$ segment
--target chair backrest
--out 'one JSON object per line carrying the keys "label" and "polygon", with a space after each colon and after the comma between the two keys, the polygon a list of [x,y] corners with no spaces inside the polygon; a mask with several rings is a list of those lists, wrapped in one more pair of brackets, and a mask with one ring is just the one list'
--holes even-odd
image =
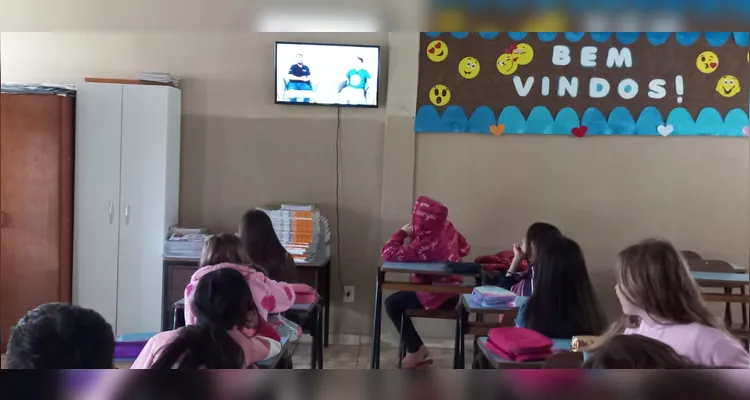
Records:
{"label": "chair backrest", "polygon": [[703,260],[687,259],[688,265],[691,271],[706,272],[733,273],[734,269],[731,264],[725,261],[719,260]]}
{"label": "chair backrest", "polygon": [[542,369],[581,369],[583,362],[583,353],[579,352],[560,352],[552,355],[542,364]]}
{"label": "chair backrest", "polygon": [[702,258],[697,252],[686,250],[681,251],[681,252],[683,256],[686,260],[701,260]]}

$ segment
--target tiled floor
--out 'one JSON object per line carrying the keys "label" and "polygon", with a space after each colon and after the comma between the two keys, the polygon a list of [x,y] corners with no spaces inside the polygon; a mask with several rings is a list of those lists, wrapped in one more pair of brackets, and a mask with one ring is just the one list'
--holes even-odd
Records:
{"label": "tiled floor", "polygon": [[[370,345],[355,346],[331,345],[324,352],[324,369],[370,369]],[[430,350],[434,363],[433,368],[446,369],[453,369],[453,349],[436,348]],[[309,369],[310,365],[311,348],[309,344],[300,344],[294,354],[293,361],[295,369]],[[398,348],[384,347],[381,350],[380,365],[381,369],[395,369],[397,365],[397,358]],[[467,346],[466,367],[470,368],[472,357],[471,350]],[[118,363],[115,367],[124,369],[129,368],[132,363]],[[2,355],[0,366],[4,368],[6,355]]]}

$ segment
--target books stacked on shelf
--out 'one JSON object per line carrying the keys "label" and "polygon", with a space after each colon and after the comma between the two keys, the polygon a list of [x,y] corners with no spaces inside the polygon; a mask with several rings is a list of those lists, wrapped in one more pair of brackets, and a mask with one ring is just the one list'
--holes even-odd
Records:
{"label": "books stacked on shelf", "polygon": [[193,228],[171,227],[169,237],[165,240],[164,247],[164,258],[170,258],[193,259],[199,259],[205,243],[210,236],[205,228]]}
{"label": "books stacked on shelf", "polygon": [[174,76],[168,73],[156,72],[140,72],[138,75],[138,79],[144,81],[155,82],[169,84],[176,87],[179,86],[180,77]]}
{"label": "books stacked on shelf", "polygon": [[330,241],[331,235],[329,221],[315,205],[296,205],[284,204],[278,209],[260,209],[268,214],[271,219],[278,238],[287,251],[291,254],[297,263],[322,263],[330,258]]}

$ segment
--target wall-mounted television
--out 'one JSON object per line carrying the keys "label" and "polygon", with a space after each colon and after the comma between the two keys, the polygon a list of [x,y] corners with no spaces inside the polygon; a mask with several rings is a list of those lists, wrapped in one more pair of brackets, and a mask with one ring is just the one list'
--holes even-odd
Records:
{"label": "wall-mounted television", "polygon": [[275,103],[280,104],[340,106],[361,107],[378,107],[380,60],[380,46],[328,44],[277,42],[275,52]]}

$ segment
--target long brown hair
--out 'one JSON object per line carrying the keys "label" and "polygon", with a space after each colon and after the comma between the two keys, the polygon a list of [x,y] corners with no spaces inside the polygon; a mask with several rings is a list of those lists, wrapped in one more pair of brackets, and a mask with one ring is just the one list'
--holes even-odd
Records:
{"label": "long brown hair", "polygon": [[239,238],[235,234],[222,233],[211,236],[205,244],[202,253],[200,263],[200,267],[211,265],[215,265],[223,263],[230,263],[244,265],[251,265],[251,260],[244,246]]}
{"label": "long brown hair", "polygon": [[250,259],[254,265],[262,267],[267,271],[271,279],[283,281],[288,281],[289,277],[284,276],[283,269],[284,265],[288,262],[290,256],[279,240],[269,216],[262,210],[254,209],[246,212],[241,219],[239,227],[239,237]]}
{"label": "long brown hair", "polygon": [[525,327],[536,331],[553,338],[568,338],[578,335],[600,335],[607,327],[607,321],[600,306],[593,286],[590,280],[582,250],[576,242],[564,236],[557,236],[540,249],[536,261],[534,280],[534,290],[525,307]]}
{"label": "long brown hair", "polygon": [[[708,308],[690,271],[685,260],[678,250],[668,241],[659,239],[648,239],[622,250],[619,254],[616,266],[617,282],[624,297],[632,304],[642,310],[653,320],[665,324],[684,324],[697,323],[725,331],[725,327]],[[624,314],[621,319],[613,325],[605,337],[610,337],[623,332],[625,328],[635,328],[641,323],[641,317]]]}

